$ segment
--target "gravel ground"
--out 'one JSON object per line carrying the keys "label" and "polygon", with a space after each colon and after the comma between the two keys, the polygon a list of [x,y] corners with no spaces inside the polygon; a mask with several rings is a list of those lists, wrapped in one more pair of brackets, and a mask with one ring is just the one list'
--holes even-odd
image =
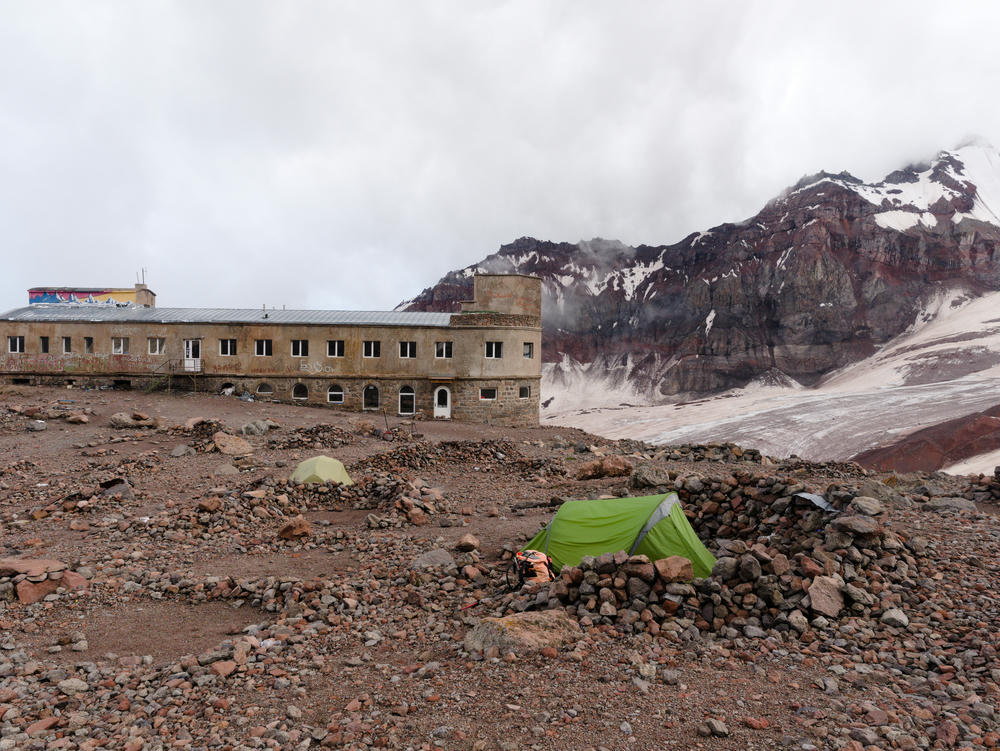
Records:
{"label": "gravel ground", "polygon": [[[994,504],[980,486],[977,507],[946,502],[969,493],[969,481],[937,474],[886,477],[849,464],[782,462],[724,447],[663,448],[603,439],[568,428],[509,429],[460,423],[387,421],[395,440],[383,441],[384,418],[214,396],[19,388],[0,391],[0,558],[61,560],[41,583],[0,576],[0,749],[276,749],[343,748],[550,749],[997,748],[1000,611],[995,593],[1000,547]],[[628,476],[575,480],[585,462],[616,456],[679,487],[697,525],[724,529],[757,548],[761,560],[795,549],[786,591],[809,584],[795,524],[706,511],[706,503],[725,502],[710,478],[734,476],[731,495],[797,483],[817,492],[836,486],[845,499],[884,491],[874,565],[838,570],[875,593],[873,602],[828,619],[810,612],[801,632],[749,603],[754,584],[704,580],[744,599],[745,613],[699,620],[699,591],[689,590],[679,612],[658,634],[621,628],[621,620],[585,618],[578,637],[558,649],[475,651],[463,641],[481,619],[510,613],[535,593],[510,593],[502,585],[506,554],[548,521],[560,499],[643,494]],[[352,489],[296,486],[287,479],[297,462],[319,452],[342,458],[358,484]],[[244,435],[250,453],[227,456],[216,451],[211,433],[263,420],[278,424],[264,435]],[[414,559],[438,548],[452,557],[441,569],[414,569]],[[139,412],[154,426],[113,429],[111,416]],[[18,601],[23,583],[49,587],[36,603]],[[894,628],[881,620],[891,608],[903,612],[908,625]],[[757,524],[782,530],[761,541],[753,537]],[[456,549],[468,533],[478,538],[473,550]],[[194,417],[222,423],[185,426]],[[822,565],[839,565],[806,548]],[[717,539],[705,541],[721,558]]]}

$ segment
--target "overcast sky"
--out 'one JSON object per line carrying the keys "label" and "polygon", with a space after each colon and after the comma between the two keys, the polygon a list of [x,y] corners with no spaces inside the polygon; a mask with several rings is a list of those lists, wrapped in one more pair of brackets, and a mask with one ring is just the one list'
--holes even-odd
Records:
{"label": "overcast sky", "polygon": [[597,236],[660,245],[723,222],[744,219],[805,173],[845,170],[871,180],[976,134],[1000,146],[1000,56],[997,51],[1000,3],[621,2],[290,2],[0,1],[0,311],[24,304],[31,285],[130,286],[142,266],[161,306],[390,308],[454,269],[472,264],[520,235],[572,242]]}

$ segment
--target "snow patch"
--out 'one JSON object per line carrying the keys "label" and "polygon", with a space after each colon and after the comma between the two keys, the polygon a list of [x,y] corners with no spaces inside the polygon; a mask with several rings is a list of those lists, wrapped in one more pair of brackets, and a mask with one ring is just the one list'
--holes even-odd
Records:
{"label": "snow patch", "polygon": [[885,229],[890,229],[903,232],[916,226],[922,224],[929,228],[933,228],[937,223],[937,218],[929,212],[913,212],[896,210],[878,213],[873,216],[879,226]]}
{"label": "snow patch", "polygon": [[710,332],[716,316],[716,312],[715,309],[712,309],[707,316],[705,320],[705,333],[706,339]]}

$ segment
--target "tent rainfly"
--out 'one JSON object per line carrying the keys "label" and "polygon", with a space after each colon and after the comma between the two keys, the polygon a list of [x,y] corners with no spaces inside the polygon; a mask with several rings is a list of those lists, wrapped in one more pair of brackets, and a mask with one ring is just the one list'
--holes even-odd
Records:
{"label": "tent rainfly", "polygon": [[334,481],[344,485],[354,485],[353,481],[349,476],[342,462],[330,457],[321,455],[303,461],[296,468],[291,477],[291,481],[306,483],[322,483],[330,481]]}
{"label": "tent rainfly", "polygon": [[584,556],[625,550],[630,554],[645,554],[651,561],[677,555],[691,560],[696,578],[709,576],[716,560],[698,538],[687,519],[675,492],[645,497],[567,501],[560,506],[552,520],[523,548],[544,551],[551,559],[557,572],[564,566],[577,566]]}

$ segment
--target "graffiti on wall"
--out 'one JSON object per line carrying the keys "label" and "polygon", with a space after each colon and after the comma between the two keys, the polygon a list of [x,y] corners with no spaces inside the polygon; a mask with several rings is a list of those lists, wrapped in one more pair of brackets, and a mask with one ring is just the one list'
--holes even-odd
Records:
{"label": "graffiti on wall", "polygon": [[299,366],[300,371],[319,374],[320,373],[334,373],[338,371],[332,366],[316,362],[302,361]]}
{"label": "graffiti on wall", "polygon": [[115,289],[46,288],[45,288],[33,288],[28,290],[29,304],[48,303],[77,303],[119,305],[136,304],[136,290],[127,288]]}
{"label": "graffiti on wall", "polygon": [[159,363],[156,359],[139,355],[81,354],[46,354],[36,355],[8,354],[0,357],[0,372],[35,373],[79,373],[130,372],[141,373],[150,371]]}

